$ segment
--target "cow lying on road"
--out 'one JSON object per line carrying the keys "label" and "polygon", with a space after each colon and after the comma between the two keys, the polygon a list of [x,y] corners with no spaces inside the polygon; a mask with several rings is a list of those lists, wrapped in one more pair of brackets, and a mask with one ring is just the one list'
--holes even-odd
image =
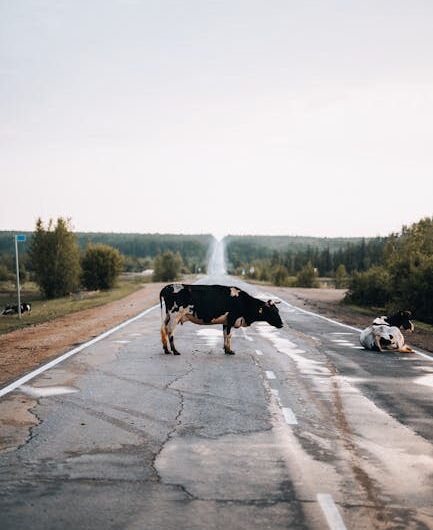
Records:
{"label": "cow lying on road", "polygon": [[[2,315],[7,315],[18,314],[18,305],[7,305],[3,310],[1,314]],[[29,303],[22,303],[21,306],[21,312],[22,314],[27,312],[30,313],[31,311],[31,304]]]}
{"label": "cow lying on road", "polygon": [[372,324],[362,331],[360,335],[360,341],[362,346],[367,349],[381,352],[385,350],[389,350],[401,352],[414,352],[411,348],[405,344],[405,339],[399,328],[402,328],[411,332],[414,330],[414,326],[410,319],[411,315],[410,311],[401,311],[389,317],[385,316],[377,317]]}
{"label": "cow lying on road", "polygon": [[160,291],[161,318],[163,318],[162,309],[162,300],[164,300],[166,313],[161,326],[161,335],[164,352],[170,354],[169,345],[173,354],[179,355],[174,344],[173,334],[176,326],[179,322],[182,324],[187,321],[202,325],[217,324],[223,324],[224,344],[224,353],[229,354],[234,354],[231,348],[231,328],[247,327],[256,321],[264,321],[280,329],[283,325],[278,309],[272,299],[265,302],[251,296],[240,288],[216,285],[169,284]]}

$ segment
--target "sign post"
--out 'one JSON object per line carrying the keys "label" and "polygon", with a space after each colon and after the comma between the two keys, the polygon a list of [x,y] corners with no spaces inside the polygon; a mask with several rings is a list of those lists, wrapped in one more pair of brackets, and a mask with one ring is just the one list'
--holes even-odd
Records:
{"label": "sign post", "polygon": [[21,302],[20,287],[19,266],[18,244],[18,242],[25,242],[26,240],[26,236],[24,235],[16,235],[14,239],[15,239],[15,244],[16,266],[16,271],[17,285],[18,307],[18,311],[19,317],[21,320]]}

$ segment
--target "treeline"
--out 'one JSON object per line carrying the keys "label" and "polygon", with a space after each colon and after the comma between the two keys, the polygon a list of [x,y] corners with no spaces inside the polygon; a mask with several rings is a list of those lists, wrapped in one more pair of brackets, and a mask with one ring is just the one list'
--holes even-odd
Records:
{"label": "treeline", "polygon": [[427,217],[409,226],[403,226],[401,232],[384,237],[355,239],[324,239],[313,241],[309,238],[286,238],[284,247],[282,238],[269,237],[262,238],[231,236],[226,239],[226,250],[229,272],[233,274],[243,274],[251,278],[271,282],[277,285],[314,287],[319,285],[318,278],[326,276],[333,279],[336,287],[348,287],[346,301],[387,311],[402,309],[411,310],[417,319],[433,323],[433,218]]}
{"label": "treeline", "polygon": [[238,274],[242,272],[256,279],[277,282],[297,275],[307,267],[311,265],[316,271],[316,275],[334,277],[342,266],[348,275],[356,271],[366,271],[370,266],[381,263],[383,251],[387,238],[331,238],[273,237],[229,236],[226,240],[226,251],[229,269],[233,273]]}
{"label": "treeline", "polygon": [[94,243],[100,243],[108,245],[118,249],[126,258],[126,266],[127,270],[137,270],[137,267],[134,268],[134,263],[139,264],[138,270],[142,264],[152,265],[151,261],[157,256],[169,251],[175,254],[179,254],[182,259],[182,266],[189,272],[196,272],[199,268],[202,272],[206,267],[208,259],[209,250],[214,241],[213,235],[188,235],[166,234],[130,234],[108,233],[77,233],[78,243],[81,248],[85,248],[89,242]]}
{"label": "treeline", "polygon": [[346,300],[357,304],[389,308],[389,310],[408,309],[413,312],[415,318],[426,322],[433,323],[433,217],[427,217],[409,226],[403,226],[401,233],[392,234],[388,237],[384,246],[381,263],[361,272],[355,272],[352,276]]}
{"label": "treeline", "polygon": [[261,259],[269,259],[276,255],[280,256],[289,253],[296,255],[326,252],[332,253],[350,244],[354,244],[361,242],[361,238],[326,238],[295,236],[237,236],[229,235],[224,238],[226,246],[228,261],[232,268],[236,268],[245,263],[250,263],[254,260]]}
{"label": "treeline", "polygon": [[[74,233],[80,250],[84,251],[89,244],[100,244],[107,245],[116,249],[123,255],[123,269],[128,272],[139,272],[145,269],[154,268],[156,257],[168,252],[174,255],[183,272],[197,272],[206,270],[209,252],[214,240],[212,235],[143,234],[97,233],[79,233]],[[0,234],[0,280],[12,278],[14,273],[14,237],[17,232],[3,231]],[[27,241],[24,245],[20,245],[20,260],[21,274],[32,273],[32,265],[29,259],[28,250],[32,244],[33,232],[20,232],[27,236]]]}

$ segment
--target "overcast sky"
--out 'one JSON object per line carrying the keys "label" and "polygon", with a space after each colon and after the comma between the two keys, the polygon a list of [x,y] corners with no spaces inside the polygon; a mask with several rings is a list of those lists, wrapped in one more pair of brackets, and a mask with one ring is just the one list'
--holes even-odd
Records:
{"label": "overcast sky", "polygon": [[179,1],[157,0],[0,0],[0,229],[33,229],[37,217],[71,217],[76,231],[208,233],[247,233],[328,236],[383,236],[433,213],[433,6],[432,0],[317,0],[189,0]]}

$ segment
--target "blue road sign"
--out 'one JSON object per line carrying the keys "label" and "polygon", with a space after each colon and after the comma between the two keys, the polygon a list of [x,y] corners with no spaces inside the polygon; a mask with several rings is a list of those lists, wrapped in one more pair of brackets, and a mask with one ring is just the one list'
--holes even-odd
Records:
{"label": "blue road sign", "polygon": [[26,240],[26,235],[16,235],[15,238],[16,236],[16,241],[21,242],[25,242]]}

